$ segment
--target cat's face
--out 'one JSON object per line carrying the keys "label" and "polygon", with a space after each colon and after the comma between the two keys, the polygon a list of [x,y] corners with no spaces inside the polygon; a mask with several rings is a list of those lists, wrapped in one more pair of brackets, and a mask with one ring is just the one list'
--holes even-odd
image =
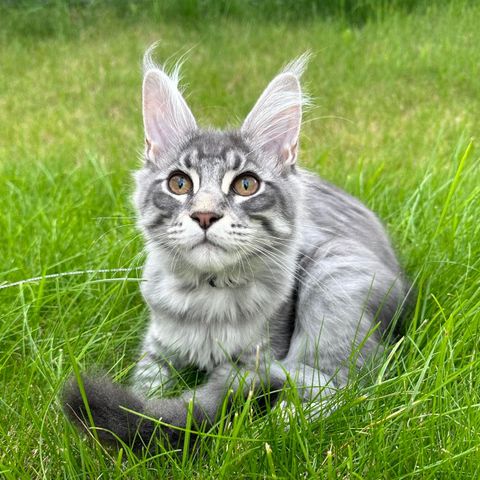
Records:
{"label": "cat's face", "polygon": [[246,120],[241,130],[234,132],[221,132],[198,129],[191,113],[173,81],[157,68],[150,68],[145,75],[143,95],[146,138],[145,166],[136,174],[137,186],[135,201],[139,215],[139,221],[150,247],[161,249],[170,258],[172,266],[192,268],[199,272],[212,273],[221,272],[233,267],[248,269],[251,258],[272,257],[286,246],[294,234],[298,188],[294,165],[297,149],[301,110],[301,96],[297,77],[291,72],[282,73],[272,81]]}
{"label": "cat's face", "polygon": [[246,260],[251,256],[262,256],[271,250],[272,245],[283,246],[292,235],[295,218],[295,180],[289,172],[280,173],[262,163],[238,133],[207,132],[197,133],[175,151],[161,166],[151,165],[138,173],[138,203],[141,223],[149,241],[163,248],[178,260],[205,272],[217,272]]}

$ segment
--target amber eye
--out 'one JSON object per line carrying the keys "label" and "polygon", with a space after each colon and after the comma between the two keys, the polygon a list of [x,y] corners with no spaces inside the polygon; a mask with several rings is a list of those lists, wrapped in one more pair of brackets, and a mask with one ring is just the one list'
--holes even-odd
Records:
{"label": "amber eye", "polygon": [[175,172],[171,174],[168,180],[168,186],[171,192],[178,195],[182,195],[187,193],[191,191],[193,186],[192,182],[188,175],[184,174],[180,172]]}
{"label": "amber eye", "polygon": [[244,196],[248,196],[252,195],[258,191],[260,184],[257,178],[251,174],[247,173],[239,176],[233,181],[232,186],[233,190],[239,195]]}

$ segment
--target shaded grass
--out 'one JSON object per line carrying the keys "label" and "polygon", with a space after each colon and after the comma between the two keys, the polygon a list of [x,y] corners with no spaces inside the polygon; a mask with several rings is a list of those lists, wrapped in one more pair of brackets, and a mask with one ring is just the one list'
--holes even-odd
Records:
{"label": "shaded grass", "polygon": [[[480,188],[479,157],[474,145],[466,155],[470,138],[479,134],[480,82],[475,67],[480,64],[479,7],[456,7],[454,3],[425,15],[397,13],[357,30],[340,19],[320,20],[295,26],[288,23],[246,23],[223,19],[193,27],[149,18],[140,22],[111,15],[79,27],[75,35],[53,34],[40,40],[11,30],[0,38],[2,65],[0,73],[0,211],[0,285],[46,274],[60,276],[0,289],[0,437],[0,472],[7,478],[104,478],[228,478],[312,478],[478,478],[480,418],[479,372],[480,266]],[[328,417],[309,423],[301,409],[254,418],[247,404],[201,441],[195,455],[180,457],[165,449],[154,458],[134,456],[130,451],[104,451],[81,438],[60,414],[58,394],[75,361],[82,370],[97,364],[120,381],[127,381],[148,316],[138,291],[142,253],[129,200],[132,189],[130,171],[135,168],[142,141],[140,110],[140,58],[146,46],[160,37],[159,59],[190,50],[184,71],[189,101],[201,124],[238,125],[266,83],[284,62],[309,48],[316,54],[304,78],[317,106],[306,114],[302,143],[301,163],[363,199],[386,223],[410,277],[416,281],[418,300],[407,334],[397,344],[373,384],[356,383],[339,395],[337,410]],[[65,276],[65,272],[114,268],[131,269]],[[295,405],[294,393],[284,392]]]}
{"label": "shaded grass", "polygon": [[[205,22],[219,21],[226,18],[249,22],[256,19],[265,22],[286,22],[296,25],[318,19],[339,21],[350,26],[360,26],[372,21],[380,21],[396,14],[426,13],[439,7],[444,9],[453,6],[451,0],[438,0],[433,4],[427,0],[239,0],[18,0],[4,0],[0,5],[0,13],[7,12],[11,29],[26,36],[75,36],[93,22],[101,28],[101,19],[105,16],[113,16],[125,22],[179,22],[192,28],[203,26]],[[456,0],[454,10],[458,13],[474,3],[472,0]]]}

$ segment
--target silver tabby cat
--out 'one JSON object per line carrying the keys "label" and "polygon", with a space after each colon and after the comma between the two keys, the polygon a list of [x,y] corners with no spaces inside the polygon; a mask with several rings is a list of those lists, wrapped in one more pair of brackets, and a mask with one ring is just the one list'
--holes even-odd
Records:
{"label": "silver tabby cat", "polygon": [[[146,140],[144,165],[136,174],[135,204],[138,214],[138,222],[146,240],[147,257],[141,290],[152,314],[135,373],[134,388],[130,390],[102,378],[82,378],[92,418],[102,440],[112,440],[112,434],[133,446],[150,442],[154,429],[176,445],[182,432],[174,427],[186,427],[188,403],[193,402],[194,422],[212,424],[229,388],[243,388],[246,394],[255,384],[274,393],[288,380],[294,381],[304,401],[317,401],[346,384],[353,365],[360,368],[380,350],[380,340],[406,296],[406,284],[388,238],[378,218],[357,199],[298,167],[297,160],[303,98],[299,81],[306,59],[305,55],[287,66],[266,88],[239,130],[222,131],[199,128],[177,85],[177,74],[168,75],[152,62],[147,51],[144,68],[143,111]],[[204,384],[178,397],[163,397],[173,371],[192,365],[209,373]],[[77,382],[72,380],[65,391],[66,412],[81,425],[88,417]],[[173,428],[156,426],[131,411],[162,420]]]}

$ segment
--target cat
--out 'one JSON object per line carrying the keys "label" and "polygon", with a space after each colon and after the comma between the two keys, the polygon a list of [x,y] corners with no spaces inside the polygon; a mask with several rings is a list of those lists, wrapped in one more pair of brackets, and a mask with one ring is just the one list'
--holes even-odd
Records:
{"label": "cat", "polygon": [[[212,426],[230,388],[266,395],[272,406],[286,381],[294,381],[303,401],[310,402],[327,397],[346,385],[352,372],[366,365],[382,348],[382,339],[407,296],[408,286],[383,226],[374,213],[355,198],[298,166],[297,158],[304,96],[299,81],[308,59],[305,54],[289,64],[268,85],[239,129],[228,131],[199,128],[178,86],[178,69],[169,75],[152,61],[150,49],[144,56],[143,113],[146,143],[142,169],[135,173],[136,187],[134,197],[139,227],[145,237],[147,255],[141,290],[151,316],[130,390],[103,377],[83,377],[81,383],[90,408],[86,408],[77,379],[69,381],[64,393],[65,411],[71,419],[85,428],[94,421],[100,441],[120,440],[132,446],[146,445],[158,434],[178,447],[191,404],[194,425]],[[173,371],[190,365],[207,372],[205,383],[176,397],[166,397]],[[162,420],[162,426],[147,418]]]}

